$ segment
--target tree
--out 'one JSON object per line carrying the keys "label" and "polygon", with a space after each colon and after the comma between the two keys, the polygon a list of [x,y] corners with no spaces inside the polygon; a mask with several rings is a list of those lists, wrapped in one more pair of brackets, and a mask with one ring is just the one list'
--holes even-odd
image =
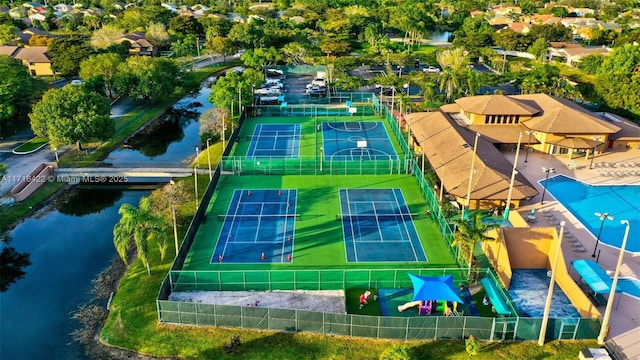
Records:
{"label": "tree", "polygon": [[13,43],[16,39],[17,38],[16,33],[16,28],[11,24],[0,24],[0,45],[5,45]]}
{"label": "tree", "polygon": [[534,43],[528,48],[527,52],[531,53],[533,55],[538,59],[540,59],[545,55],[548,53],[548,49],[549,45],[547,41],[545,39],[539,38],[534,41]]}
{"label": "tree", "polygon": [[246,66],[248,66],[260,69],[262,72],[266,72],[266,68],[270,66],[275,65],[277,61],[281,59],[281,54],[278,50],[273,47],[268,48],[257,48],[253,50],[249,50],[244,53],[241,57],[241,59]]}
{"label": "tree", "polygon": [[159,100],[174,92],[175,88],[181,84],[180,73],[180,69],[175,61],[165,58],[154,58],[141,56],[129,57],[126,62],[119,65],[118,73],[113,80],[113,87],[118,94],[124,95],[134,98],[142,98],[149,101],[154,102]]}
{"label": "tree", "polygon": [[226,57],[230,55],[235,53],[238,49],[236,45],[230,38],[217,36],[209,40],[205,43],[205,47],[206,51],[213,54],[223,55],[223,59],[226,63]]}
{"label": "tree", "polygon": [[494,41],[496,45],[501,47],[506,50],[525,51],[531,44],[530,38],[525,35],[517,33],[512,30],[504,29],[494,35]]}
{"label": "tree", "polygon": [[226,120],[230,118],[229,112],[226,108],[222,107],[217,107],[210,109],[206,110],[202,115],[199,120],[200,124],[200,134],[209,133],[212,135],[217,133],[221,133],[223,128],[223,124],[225,124],[224,128],[226,128]]}
{"label": "tree", "polygon": [[615,109],[623,109],[636,116],[640,116],[640,48],[631,44],[627,44],[617,48],[604,59],[602,65],[599,70],[596,86],[597,93],[605,100],[608,106]]}
{"label": "tree", "polygon": [[151,23],[148,27],[146,33],[146,38],[149,42],[155,46],[160,47],[166,46],[170,44],[170,37],[168,33],[164,24],[160,23]]}
{"label": "tree", "polygon": [[40,94],[41,81],[30,77],[24,65],[7,55],[0,55],[0,88],[0,135],[10,125],[15,125],[17,120],[26,119],[26,114],[30,109],[32,103],[37,95]]}
{"label": "tree", "polygon": [[600,68],[601,68],[605,58],[602,54],[594,53],[596,54],[591,54],[583,57],[577,65],[578,68],[586,73],[594,75],[598,73]]}
{"label": "tree", "polygon": [[167,244],[166,223],[164,219],[152,213],[149,198],[145,197],[140,200],[139,207],[137,208],[128,203],[122,204],[119,210],[121,218],[115,226],[113,230],[113,238],[114,244],[119,255],[125,264],[128,264],[127,256],[133,242],[136,248],[138,256],[147,270],[149,277],[151,274],[150,265],[148,260],[149,242],[155,241],[157,243],[161,256],[163,260],[167,249]]}
{"label": "tree", "polygon": [[558,23],[558,24],[533,25],[530,30],[528,36],[534,39],[542,38],[549,42],[554,41],[567,41],[572,38],[572,32],[571,28],[565,28],[563,24]]}
{"label": "tree", "polygon": [[169,23],[169,30],[173,33],[179,36],[191,35],[201,39],[205,34],[203,25],[194,17],[185,15],[180,15],[171,19]]}
{"label": "tree", "polygon": [[4,247],[0,255],[0,275],[0,292],[4,292],[8,290],[11,284],[22,278],[26,275],[24,268],[32,264],[29,258],[29,253],[21,253],[12,247]]}
{"label": "tree", "polygon": [[64,77],[68,77],[77,75],[79,71],[79,65],[82,60],[87,58],[92,54],[92,50],[83,37],[78,35],[73,35],[53,39],[48,50],[48,54],[52,57],[52,61],[54,65],[55,71]]}
{"label": "tree", "polygon": [[96,49],[105,49],[117,43],[124,36],[124,32],[117,27],[108,25],[103,27],[100,29],[95,31],[92,36],[90,42],[92,47]]}
{"label": "tree", "polygon": [[455,239],[451,246],[459,246],[461,250],[464,246],[468,252],[469,256],[468,263],[468,271],[467,278],[471,278],[471,272],[473,265],[473,255],[476,244],[479,242],[495,239],[486,235],[490,230],[499,228],[501,224],[484,224],[482,221],[482,212],[477,212],[471,220],[454,219],[454,223],[457,227],[457,231],[454,235]]}
{"label": "tree", "polygon": [[479,345],[476,339],[473,335],[470,335],[468,339],[465,340],[465,348],[470,357],[473,356],[477,355],[479,349]]}
{"label": "tree", "polygon": [[[230,72],[220,78],[212,87],[212,91],[209,100],[218,107],[231,108],[232,103],[238,104],[238,97],[242,98],[243,105],[248,105],[252,103],[253,99],[252,91],[254,87],[258,87],[264,80],[264,76],[261,72],[254,69],[247,69],[242,74],[235,72]],[[241,95],[239,97],[239,91]]]}
{"label": "tree", "polygon": [[112,53],[107,53],[89,57],[80,64],[80,76],[84,79],[98,78],[103,81],[109,98],[113,96],[112,91],[113,81],[118,72],[119,65],[124,61],[120,55]]}
{"label": "tree", "polygon": [[552,8],[551,12],[554,16],[558,17],[563,18],[567,17],[569,15],[569,11],[564,7],[559,7],[557,6]]}
{"label": "tree", "polygon": [[33,111],[29,114],[32,129],[37,135],[49,138],[51,144],[55,146],[67,143],[77,143],[78,150],[82,150],[81,143],[96,139],[101,140],[109,140],[115,133],[115,126],[113,121],[110,117],[110,107],[107,99],[94,92],[89,92],[82,86],[67,85],[60,89],[50,89],[44,95],[41,101],[33,107]]}

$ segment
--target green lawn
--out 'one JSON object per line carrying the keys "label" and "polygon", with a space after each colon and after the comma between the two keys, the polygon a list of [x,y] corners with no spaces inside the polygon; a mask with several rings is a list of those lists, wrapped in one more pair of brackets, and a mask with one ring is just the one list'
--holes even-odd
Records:
{"label": "green lawn", "polygon": [[29,152],[38,149],[43,146],[49,141],[48,138],[44,137],[34,137],[27,142],[13,149],[13,151],[18,152]]}

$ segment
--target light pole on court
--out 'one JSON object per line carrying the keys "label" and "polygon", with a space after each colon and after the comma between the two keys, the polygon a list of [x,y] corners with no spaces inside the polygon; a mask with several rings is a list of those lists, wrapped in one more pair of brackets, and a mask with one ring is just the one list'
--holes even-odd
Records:
{"label": "light pole on court", "polygon": [[621,224],[626,225],[626,227],[620,250],[617,264],[615,270],[614,275],[603,318],[601,328],[601,330],[597,339],[599,345],[603,345],[605,342],[605,338],[608,333],[608,324],[610,317],[619,276],[620,270],[622,263],[625,251],[630,229],[630,225],[629,220],[621,220]]}
{"label": "light pole on court", "polygon": [[609,212],[599,213],[601,212],[595,212],[594,215],[598,217],[601,221],[601,222],[597,236],[596,243],[593,252],[591,256],[596,258],[596,252],[600,239],[605,222],[607,220],[613,221],[614,217],[610,216]]}
{"label": "light pole on court", "polygon": [[541,327],[538,342],[538,346],[543,346],[545,340],[547,327],[550,311],[552,300],[553,292],[555,284],[555,279],[558,261],[559,256],[560,258],[562,240],[564,232],[565,224],[565,220],[560,223],[560,228],[557,242],[556,249],[553,260],[550,279],[550,283],[544,309]]}
{"label": "light pole on court", "polygon": [[211,181],[212,179],[212,169],[211,165],[210,148],[210,141],[212,140],[211,138],[207,138],[206,142],[207,146],[207,151],[208,165],[209,177]]}
{"label": "light pole on court", "polygon": [[175,190],[174,185],[175,187],[175,182],[172,180],[170,180],[171,190],[171,204],[172,212],[173,228],[175,247],[175,252],[176,256],[178,255],[179,247],[178,239],[177,224],[176,218],[175,201],[175,196],[174,192]]}
{"label": "light pole on court", "polygon": [[194,177],[195,189],[194,187],[195,195],[195,202],[196,212],[198,208],[198,182],[197,169],[199,165],[200,164],[195,164],[194,169]]}
{"label": "light pole on court", "polygon": [[518,138],[515,157],[511,176],[507,199],[504,212],[504,219],[508,219],[510,210],[510,205],[512,194],[513,189],[516,175],[518,174],[517,167],[519,152],[521,144],[521,140],[524,133],[520,132]]}
{"label": "light pole on court", "polygon": [[[476,133],[474,143],[469,176],[468,182],[467,197],[466,196],[467,207],[470,208],[471,198],[472,180],[475,168],[474,169],[475,160],[477,152],[478,140],[481,135],[480,133]],[[463,201],[462,207],[461,220],[464,220],[465,214],[465,205]]]}

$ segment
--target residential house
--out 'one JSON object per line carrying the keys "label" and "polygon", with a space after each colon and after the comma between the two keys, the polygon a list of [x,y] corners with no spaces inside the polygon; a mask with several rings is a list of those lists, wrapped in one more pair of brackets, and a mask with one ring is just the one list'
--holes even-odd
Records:
{"label": "residential house", "polygon": [[561,23],[566,27],[572,29],[574,36],[580,37],[586,39],[593,39],[592,31],[595,29],[602,30],[608,30],[617,32],[621,32],[622,28],[618,24],[612,23],[606,23],[602,21],[591,18],[564,18]]}
{"label": "residential house", "polygon": [[562,18],[551,15],[545,15],[533,14],[535,15],[526,16],[524,20],[528,22],[533,25],[550,25],[559,23],[563,20]]}
{"label": "residential house", "polygon": [[67,4],[61,3],[53,6],[54,12],[55,15],[59,17],[61,15],[65,13],[68,13],[74,10],[73,6]]}
{"label": "residential house", "polygon": [[592,54],[598,54],[607,55],[613,50],[606,47],[592,47],[586,48],[581,45],[563,42],[550,42],[549,54],[554,57],[560,57],[564,59],[569,66],[574,66],[585,57]]}
{"label": "residential house", "polygon": [[53,74],[51,58],[47,55],[47,47],[25,47],[23,48],[15,46],[0,46],[0,54],[8,55],[15,59],[20,60],[26,67],[31,76],[52,76]]}
{"label": "residential house", "polygon": [[161,3],[161,6],[166,9],[174,13],[178,11],[178,8],[176,4],[168,3]]}
{"label": "residential house", "polygon": [[517,33],[523,34],[527,34],[530,30],[532,26],[531,24],[523,22],[514,22],[510,24],[509,24],[507,28]]}
{"label": "residential house", "polygon": [[131,45],[129,52],[130,55],[138,55],[153,56],[157,55],[158,49],[146,39],[145,33],[141,32],[135,32],[124,35],[118,42],[121,43],[127,40]]}
{"label": "residential house", "polygon": [[508,27],[508,26],[515,21],[513,19],[509,17],[500,16],[498,17],[491,18],[487,20],[490,25],[496,29],[500,29]]}
{"label": "residential house", "polygon": [[587,15],[594,15],[596,14],[595,10],[588,8],[568,8],[569,12],[572,13],[576,14],[579,17],[583,17]]}
{"label": "residential house", "polygon": [[[569,100],[544,94],[524,95],[488,95],[467,97],[456,100],[453,104],[444,105],[437,112],[415,113],[406,116],[406,122],[411,135],[410,141],[423,151],[448,193],[461,203],[474,208],[487,208],[505,205],[513,166],[498,150],[514,150],[519,141],[524,147],[544,153],[565,155],[569,159],[603,152],[605,147],[614,147],[621,143],[627,148],[640,145],[640,128],[636,129],[627,124],[623,127],[617,122],[604,119],[586,110]],[[517,207],[520,201],[534,196],[537,192],[526,179],[517,174],[511,204]],[[471,160],[473,156],[473,145],[476,133],[480,134],[474,164],[475,170],[472,177],[470,204],[466,200]]]}
{"label": "residential house", "polygon": [[522,14],[522,10],[520,7],[507,5],[498,5],[490,8],[490,12],[491,12],[497,17],[501,17],[518,16]]}
{"label": "residential house", "polygon": [[17,35],[20,39],[21,42],[25,44],[29,44],[29,40],[30,40],[32,36],[37,35],[49,38],[57,38],[58,36],[49,32],[32,27],[29,27],[17,33]]}

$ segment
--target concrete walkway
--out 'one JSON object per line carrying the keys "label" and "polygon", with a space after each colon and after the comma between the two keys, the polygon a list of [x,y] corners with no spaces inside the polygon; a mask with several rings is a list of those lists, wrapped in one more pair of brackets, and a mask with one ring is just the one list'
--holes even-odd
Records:
{"label": "concrete walkway", "polygon": [[[546,174],[542,171],[542,167],[553,167],[557,174],[563,174],[591,184],[629,184],[640,185],[640,176],[626,176],[622,177],[602,176],[604,169],[598,168],[588,169],[592,159],[579,158],[575,162],[575,170],[568,169],[571,162],[566,155],[552,155],[536,153],[529,153],[527,163],[523,162],[527,153],[521,152],[518,161],[517,168],[541,193],[521,206],[518,210],[525,220],[531,209],[552,211],[557,219],[566,221],[565,228],[577,238],[586,248],[588,252],[575,252],[569,242],[563,242],[563,250],[567,264],[576,259],[593,259],[591,255],[596,243],[595,237],[566,209],[547,192],[545,196],[544,205],[540,205],[543,189],[537,181],[545,179]],[[610,336],[617,345],[629,359],[640,359],[640,300],[623,294],[616,294],[610,322]],[[631,161],[635,163],[640,162],[640,150],[631,149],[624,151],[614,151],[602,154],[594,159],[594,163],[605,162],[620,164]],[[601,243],[598,247],[599,255],[598,262],[606,270],[615,270],[619,254],[619,250]],[[626,276],[640,278],[640,254],[634,254],[626,252],[624,256],[620,276]],[[538,216],[539,221],[531,226],[554,226],[545,220],[543,216]],[[515,152],[503,153],[513,164]],[[579,284],[580,278],[571,267],[570,274]],[[605,306],[598,307],[603,314]],[[629,241],[640,241],[640,239],[629,239]],[[634,167],[640,172],[640,166]]]}

